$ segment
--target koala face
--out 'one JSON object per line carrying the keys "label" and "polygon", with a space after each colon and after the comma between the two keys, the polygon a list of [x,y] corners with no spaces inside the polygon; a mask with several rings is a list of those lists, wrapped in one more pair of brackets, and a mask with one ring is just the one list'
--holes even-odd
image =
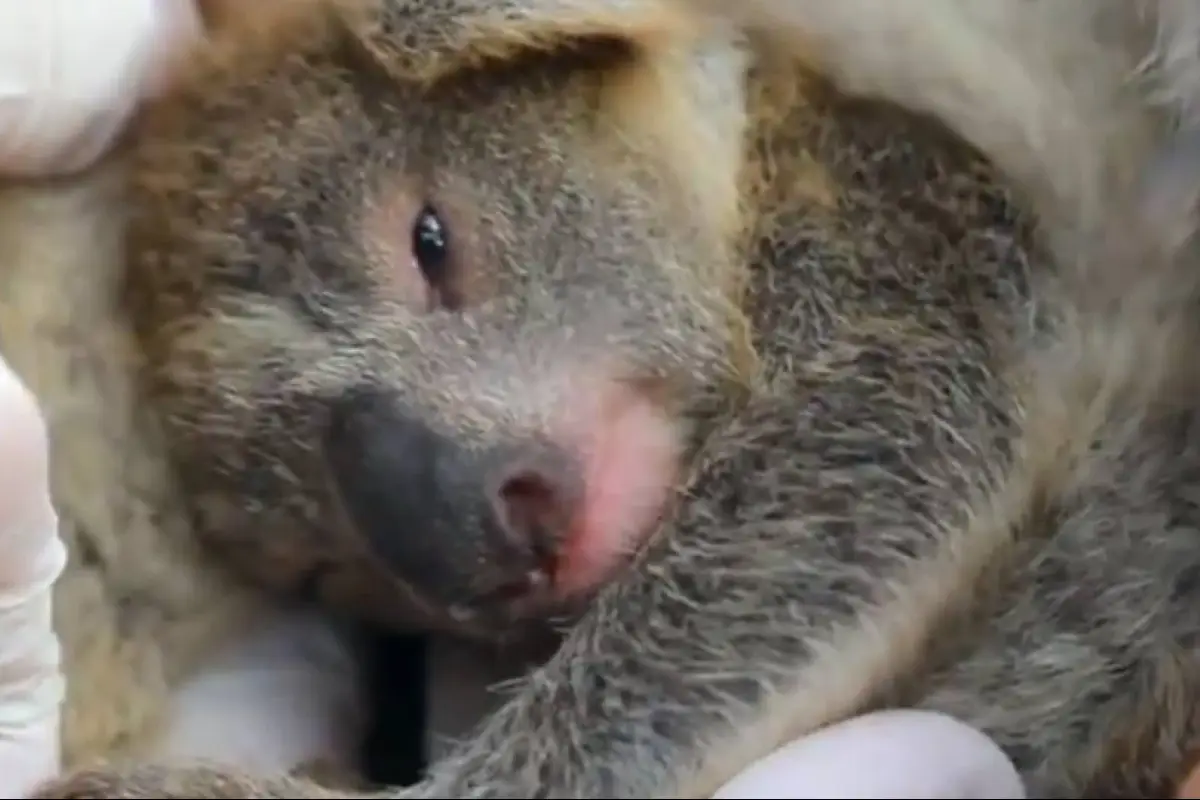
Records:
{"label": "koala face", "polygon": [[226,556],[269,585],[310,592],[394,624],[446,627],[477,635],[506,636],[529,622],[563,614],[608,577],[652,529],[672,492],[695,396],[726,372],[728,246],[703,185],[680,168],[685,142],[661,134],[645,104],[655,97],[646,56],[621,36],[591,36],[418,80],[392,68],[349,21],[310,12],[275,25],[274,47],[260,40],[214,42],[170,95],[147,112],[132,144],[130,257],[125,299],[143,352],[146,401],[160,414],[200,531]]}

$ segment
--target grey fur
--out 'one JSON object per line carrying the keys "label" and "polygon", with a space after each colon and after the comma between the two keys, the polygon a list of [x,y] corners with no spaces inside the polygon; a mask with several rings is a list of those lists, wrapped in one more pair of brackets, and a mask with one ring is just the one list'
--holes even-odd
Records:
{"label": "grey fur", "polygon": [[[718,36],[682,5],[651,2],[426,2],[415,4],[326,4],[274,38],[199,59],[194,77],[149,118],[136,145],[131,310],[154,394],[207,538],[261,579],[289,589],[324,559],[357,576],[364,531],[337,522],[319,445],[323,419],[348,395],[368,390],[468,455],[525,445],[547,429],[583,364],[620,363],[619,377],[666,384],[666,408],[688,423],[686,474],[654,540],[590,600],[557,653],[422,784],[386,797],[705,797],[740,769],[795,736],[876,706],[909,705],[945,711],[981,728],[1006,748],[1035,797],[1159,797],[1171,792],[1196,748],[1200,439],[1195,408],[1196,276],[1189,180],[1200,168],[1194,147],[1148,178],[1148,195],[1131,203],[1129,191],[1170,126],[1123,79],[1145,56],[1142,27],[1111,43],[1080,4],[1070,35],[1041,27],[1048,4],[923,4],[932,19],[987,37],[1033,33],[1011,91],[990,99],[975,76],[1009,77],[982,48],[965,93],[940,94],[911,64],[944,70],[968,51],[917,25],[919,51],[869,61],[856,85],[837,48],[786,56],[758,26]],[[481,460],[464,459],[455,483],[438,483],[422,519],[439,536],[418,564],[388,563],[427,624],[451,625],[447,607],[467,603],[469,633],[501,637],[577,608],[547,596],[518,607],[486,603],[505,553],[473,516]],[[429,314],[407,302],[356,227],[363,213],[416,185],[441,194],[467,223],[469,269],[488,271],[461,310]],[[337,797],[312,785],[157,766],[71,775],[42,797]],[[999,172],[941,126],[879,101],[852,100],[811,75],[815,67],[856,93],[878,94],[937,115],[1001,166]],[[316,583],[327,599],[367,611],[387,596]],[[1096,95],[1055,60],[1076,53],[1098,69]],[[312,542],[294,573],[267,556]],[[700,91],[724,63],[725,93]]]}

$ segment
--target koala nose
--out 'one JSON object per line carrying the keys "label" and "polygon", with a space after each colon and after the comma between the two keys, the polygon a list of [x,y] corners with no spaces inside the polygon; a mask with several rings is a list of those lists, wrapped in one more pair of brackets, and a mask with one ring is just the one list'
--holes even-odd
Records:
{"label": "koala nose", "polygon": [[434,600],[454,606],[471,597],[515,600],[549,584],[557,549],[566,536],[581,495],[572,476],[581,474],[561,449],[522,437],[501,445],[489,445],[437,431],[384,393],[361,393],[338,401],[332,411],[324,449],[338,498],[354,528],[393,573]]}
{"label": "koala nose", "polygon": [[579,482],[571,479],[579,471],[570,464],[564,454],[551,447],[531,446],[529,452],[520,453],[500,464],[488,488],[496,524],[514,545],[526,548],[534,556],[540,575],[530,576],[534,581],[552,577],[560,545],[566,538],[576,516],[582,499]]}
{"label": "koala nose", "polygon": [[445,501],[452,488],[438,486],[437,462],[446,458],[453,443],[417,420],[403,416],[394,399],[379,393],[363,391],[339,399],[332,407],[325,443],[325,454],[335,489],[350,521],[376,554],[404,579],[425,574],[432,579],[446,569],[439,559],[452,553],[454,539],[443,539],[440,545],[434,544],[444,533],[440,530],[459,518]]}

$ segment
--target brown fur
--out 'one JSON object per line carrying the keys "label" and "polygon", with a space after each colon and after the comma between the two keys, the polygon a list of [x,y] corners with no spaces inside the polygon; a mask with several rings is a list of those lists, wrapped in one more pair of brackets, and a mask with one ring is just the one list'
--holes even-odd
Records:
{"label": "brown fur", "polygon": [[62,640],[68,681],[63,730],[64,758],[72,765],[138,748],[158,735],[170,685],[181,678],[177,669],[206,655],[238,619],[249,618],[256,602],[211,567],[196,545],[175,484],[168,469],[153,418],[136,399],[129,363],[136,355],[114,309],[120,265],[118,227],[96,208],[119,201],[111,175],[96,175],[80,187],[7,187],[0,199],[0,297],[0,350],[40,399],[51,430],[52,486],[70,561],[55,591],[55,623]]}
{"label": "brown fur", "polygon": [[[878,92],[942,117],[1006,169],[1022,191],[1014,198],[996,171],[946,131],[889,105],[849,100],[811,75],[815,67],[854,87],[823,43],[793,59],[756,34],[747,42],[669,2],[303,2],[271,9],[190,60],[175,92],[145,116],[131,142],[129,269],[111,299],[132,323],[134,346],[97,338],[119,315],[93,323],[65,304],[39,306],[118,366],[136,357],[139,398],[102,394],[122,425],[163,423],[172,470],[156,449],[153,494],[102,484],[116,503],[147,495],[168,512],[182,487],[198,537],[262,586],[307,593],[385,621],[487,636],[514,635],[574,605],[550,594],[498,601],[527,555],[489,530],[478,502],[492,456],[550,437],[590,387],[629,381],[684,424],[687,473],[653,543],[584,610],[558,654],[407,797],[700,797],[787,739],[874,706],[903,704],[943,710],[987,731],[1011,754],[1035,796],[1163,796],[1195,748],[1197,515],[1191,489],[1200,461],[1194,410],[1192,284],[1159,212],[1150,231],[1118,200],[1157,139],[1161,120],[1113,88],[1138,51],[1081,35],[1077,43],[1111,93],[1097,100],[1070,81],[1039,94],[1037,54],[1012,76],[979,55],[984,70],[1020,85],[971,107],[1036,133],[1053,107],[1068,127],[1006,151],[1005,128],[965,122],[928,95]],[[347,445],[329,431],[342,416],[367,426],[357,448],[414,428],[425,431],[415,455],[447,464],[407,509],[412,524],[382,538],[354,492],[389,475],[360,469],[353,487],[331,465]],[[147,767],[81,774],[45,791],[45,797],[326,797],[311,785]],[[450,222],[454,307],[433,309],[410,277],[404,216],[431,198]],[[1057,236],[1114,228],[1100,246],[1054,269],[1021,210],[1026,199]],[[24,331],[13,336],[24,374],[65,367],[60,343],[37,352]],[[114,543],[112,585],[125,586],[126,528],[109,520],[90,536]],[[191,553],[161,559],[194,581],[222,581]],[[129,435],[107,418],[104,481]],[[147,546],[191,547],[187,525]],[[53,401],[70,383],[32,380]],[[1083,136],[1109,117],[1122,134]],[[129,592],[144,609],[159,609],[158,594]],[[238,615],[206,606],[204,618],[227,624]],[[209,630],[167,616],[164,631]],[[141,639],[123,619],[112,636]],[[391,475],[397,497],[416,490]],[[69,272],[44,296],[61,298]]]}

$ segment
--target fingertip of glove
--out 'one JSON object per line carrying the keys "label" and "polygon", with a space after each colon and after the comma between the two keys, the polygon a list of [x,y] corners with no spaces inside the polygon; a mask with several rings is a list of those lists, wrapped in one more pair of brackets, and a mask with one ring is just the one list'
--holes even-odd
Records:
{"label": "fingertip of glove", "polygon": [[48,433],[45,418],[34,395],[10,367],[0,361],[0,525],[29,510],[37,503],[44,503],[48,493]]}
{"label": "fingertip of glove", "polygon": [[76,0],[0,0],[0,168],[0,172],[25,176],[64,174],[81,170],[101,157],[110,146],[140,99],[160,89],[157,74],[182,38],[198,30],[199,18],[192,0],[110,0],[104,3],[81,3]]}

